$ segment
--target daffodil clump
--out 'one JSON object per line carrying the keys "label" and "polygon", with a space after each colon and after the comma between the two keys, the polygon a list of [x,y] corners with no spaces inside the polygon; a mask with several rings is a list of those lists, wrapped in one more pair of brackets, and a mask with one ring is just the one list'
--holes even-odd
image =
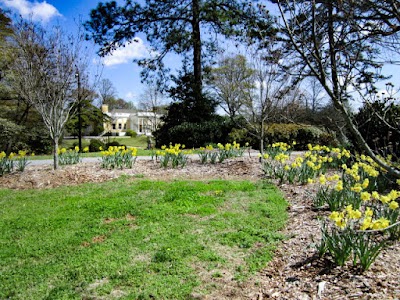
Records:
{"label": "daffodil clump", "polygon": [[352,256],[354,264],[359,264],[361,270],[367,270],[390,239],[396,239],[400,236],[399,223],[399,209],[400,191],[396,190],[386,191],[380,191],[378,181],[382,171],[368,156],[356,156],[357,162],[350,166],[342,165],[342,176],[335,178],[336,184],[329,184],[327,179],[321,175],[320,180],[321,187],[317,197],[326,192],[325,201],[333,212],[328,216],[329,224],[323,231],[323,237],[319,249],[325,249],[334,259],[335,263],[341,265]]}
{"label": "daffodil clump", "polygon": [[205,164],[209,161],[210,163],[215,164],[217,160],[218,153],[214,148],[212,145],[208,145],[205,147],[200,147],[199,150],[198,154],[200,159],[201,164]]}
{"label": "daffodil clump", "polygon": [[207,145],[206,147],[200,147],[199,152],[200,161],[203,165],[208,162],[214,164],[217,162],[222,163],[226,159],[234,157],[242,157],[245,149],[240,147],[240,144],[235,141],[232,143],[227,143],[224,145],[220,143],[217,144],[217,148],[215,148],[211,145]]}
{"label": "daffodil clump", "polygon": [[337,148],[330,149],[329,147],[308,145],[309,150],[305,152],[303,156],[298,156],[294,159],[291,159],[290,146],[284,143],[276,143],[271,145],[271,150],[267,151],[267,153],[263,155],[263,170],[267,177],[275,178],[279,179],[280,183],[284,182],[305,184],[314,182],[316,177],[323,173],[340,157],[349,155],[348,152],[341,153],[337,154]]}
{"label": "daffodil clump", "polygon": [[162,167],[167,168],[170,163],[173,168],[175,168],[180,166],[182,167],[186,166],[188,159],[188,155],[193,151],[189,150],[183,150],[185,149],[185,145],[177,144],[174,145],[170,144],[169,147],[165,146],[165,145],[161,147],[161,150],[157,151],[157,155],[160,159],[160,163]]}
{"label": "daffodil clump", "polygon": [[227,143],[224,145],[223,145],[219,143],[217,144],[219,151],[219,162],[223,162],[223,160],[230,158],[243,156],[244,150],[244,148],[241,148],[240,144],[235,141],[232,142],[234,143]]}
{"label": "daffodil clump", "polygon": [[18,172],[23,172],[28,164],[27,156],[26,155],[26,151],[20,150],[19,150],[17,155],[16,153],[12,152],[7,156],[7,155],[4,151],[0,152],[0,176],[2,176],[5,174],[13,172],[15,168]]}
{"label": "daffodil clump", "polygon": [[314,197],[313,201],[313,205],[317,208],[321,208],[327,205],[330,211],[341,209],[347,205],[353,205],[353,207],[359,208],[362,202],[357,192],[352,189],[347,177],[340,175],[337,173],[329,177],[323,174],[322,174],[315,180],[319,185],[317,192]]}
{"label": "daffodil clump", "polygon": [[132,168],[136,160],[137,156],[137,148],[133,147],[131,148],[127,148],[124,146],[111,146],[106,150],[101,151],[102,158],[101,167],[107,169],[113,169],[117,168],[119,169],[128,168]]}
{"label": "daffodil clump", "polygon": [[[269,144],[265,150],[265,154],[266,153],[268,157],[274,159],[276,155],[284,153],[285,154],[290,155],[291,150],[291,146],[289,144],[282,142],[277,142],[270,145]],[[293,142],[293,145],[297,144],[295,143],[297,142]]]}
{"label": "daffodil clump", "polygon": [[317,247],[320,255],[330,254],[337,265],[343,266],[351,257],[354,266],[359,266],[362,271],[367,270],[387,243],[387,239],[382,234],[378,236],[374,234],[377,230],[384,232],[390,226],[391,221],[379,213],[376,209],[369,207],[363,207],[359,209],[354,209],[352,205],[348,205],[341,211],[334,211],[329,215],[328,219],[330,223],[323,226],[321,243]]}
{"label": "daffodil clump", "polygon": [[332,168],[337,168],[343,164],[347,163],[351,157],[351,154],[349,150],[343,148],[323,146],[319,145],[314,145],[308,144],[307,146],[310,153],[310,155],[318,155],[318,156],[323,158],[324,162],[328,162],[331,169]]}
{"label": "daffodil clump", "polygon": [[[81,161],[80,156],[79,150],[80,150],[78,146],[75,146],[74,149],[68,149],[64,148],[58,149],[59,163],[61,165],[70,165],[79,163]],[[85,152],[89,152],[89,149],[90,148],[86,147],[82,150]]]}
{"label": "daffodil clump", "polygon": [[[388,180],[385,176],[385,171],[378,166],[371,158],[365,155],[352,155],[348,150],[317,145],[308,145],[308,150],[301,156],[292,159],[285,144],[276,143],[273,151],[267,152],[263,157],[263,166],[265,174],[280,181],[292,183],[315,183],[320,186],[314,198],[314,206],[321,208],[327,206],[331,212],[322,229],[322,239],[318,249],[321,256],[329,252],[337,265],[342,265],[352,256],[354,265],[359,265],[362,270],[368,269],[389,239],[396,239],[400,237],[399,214],[400,191],[394,189],[387,192]],[[390,164],[390,157],[384,160]],[[325,175],[329,169],[331,175]],[[400,186],[400,179],[396,182]],[[333,169],[338,171],[332,174]]]}

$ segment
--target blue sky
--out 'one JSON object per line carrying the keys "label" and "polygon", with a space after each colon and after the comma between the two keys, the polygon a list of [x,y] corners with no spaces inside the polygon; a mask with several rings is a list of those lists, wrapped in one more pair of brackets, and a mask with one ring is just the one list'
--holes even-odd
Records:
{"label": "blue sky", "polygon": [[[76,30],[77,26],[76,23],[79,19],[86,20],[89,18],[90,11],[95,8],[100,1],[96,0],[0,0],[0,7],[7,10],[13,14],[20,15],[24,18],[31,18],[35,21],[40,23],[44,26],[50,26],[53,24],[58,24],[67,30]],[[143,93],[144,86],[140,81],[140,69],[131,61],[135,58],[141,58],[149,54],[143,35],[138,43],[134,43],[129,46],[116,51],[113,56],[108,57],[103,61],[104,65],[102,73],[102,78],[107,78],[111,80],[117,91],[117,96],[136,104],[141,93]],[[95,54],[93,58],[98,58]]]}
{"label": "blue sky", "polygon": [[[75,21],[81,19],[86,21],[89,17],[90,11],[95,8],[100,1],[98,0],[0,0],[0,7],[8,10],[14,14],[20,15],[25,18],[30,18],[45,25],[58,24],[69,31],[77,28]],[[139,35],[139,43],[133,43],[114,52],[112,56],[108,57],[103,61],[104,65],[102,73],[102,78],[107,78],[111,80],[117,91],[117,96],[136,104],[145,87],[140,81],[140,71],[142,70],[131,61],[135,58],[141,58],[149,54],[149,50],[146,45],[145,37]],[[399,85],[398,66],[389,66],[385,68],[388,73],[394,75],[391,80],[397,88]],[[180,66],[179,59],[176,55],[170,55],[165,62],[167,66]],[[94,58],[98,57],[94,53]],[[120,0],[116,2],[125,2]],[[140,0],[136,2],[145,2]]]}

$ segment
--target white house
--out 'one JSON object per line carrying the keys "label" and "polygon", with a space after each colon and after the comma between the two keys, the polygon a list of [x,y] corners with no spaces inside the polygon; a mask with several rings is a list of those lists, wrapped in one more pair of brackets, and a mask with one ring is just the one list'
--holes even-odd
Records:
{"label": "white house", "polygon": [[138,135],[150,135],[159,127],[161,123],[160,119],[162,115],[154,112],[146,112],[128,109],[114,109],[110,112],[107,105],[102,105],[102,112],[110,117],[110,122],[104,124],[104,129],[106,133],[110,131],[112,135],[124,136],[127,130],[131,130],[135,131]]}

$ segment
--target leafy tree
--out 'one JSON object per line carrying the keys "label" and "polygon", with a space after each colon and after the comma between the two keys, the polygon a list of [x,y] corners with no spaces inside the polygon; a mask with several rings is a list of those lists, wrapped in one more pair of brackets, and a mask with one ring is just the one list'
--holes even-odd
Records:
{"label": "leafy tree", "polygon": [[273,0],[278,6],[282,22],[280,33],[281,39],[286,40],[285,48],[293,57],[290,62],[286,64],[287,69],[299,76],[314,76],[320,83],[336,108],[346,122],[347,128],[357,144],[383,168],[396,177],[400,178],[400,171],[379,158],[370,147],[354,122],[353,114],[350,108],[349,101],[354,98],[350,91],[358,91],[360,95],[367,95],[376,88],[375,84],[383,78],[379,72],[382,66],[381,46],[397,44],[397,36],[400,29],[398,15],[397,1],[385,1],[381,2],[372,0],[352,1],[288,1]]}
{"label": "leafy tree", "polygon": [[162,118],[163,124],[160,128],[153,133],[156,139],[156,145],[159,146],[170,143],[183,143],[189,136],[194,134],[194,131],[199,130],[196,139],[186,140],[185,145],[189,147],[201,146],[208,142],[215,142],[209,129],[213,126],[208,125],[216,120],[215,109],[217,103],[206,94],[200,94],[206,99],[199,102],[195,97],[196,93],[193,87],[194,76],[191,73],[185,72],[174,78],[176,85],[168,91],[173,102],[167,108],[167,114]]}
{"label": "leafy tree", "polygon": [[254,83],[254,75],[255,71],[251,69],[245,56],[241,55],[237,55],[233,57],[226,57],[221,60],[218,67],[211,70],[211,81],[210,83],[221,108],[233,119],[235,118],[242,108],[246,99],[248,99],[251,92],[255,88]]}
{"label": "leafy tree", "polygon": [[132,109],[130,110],[136,109],[135,105],[132,102],[124,100],[125,99],[119,98],[110,98],[107,102],[103,103],[106,104],[109,106],[109,110],[118,109]]}
{"label": "leafy tree", "polygon": [[[92,91],[86,89],[82,89],[79,91],[80,95],[79,97],[80,101],[75,103],[74,102],[75,108],[73,109],[77,112],[79,108],[76,106],[80,105],[80,118],[78,113],[70,117],[66,125],[66,129],[69,133],[73,135],[78,136],[80,132],[80,128],[86,131],[89,129],[92,131],[88,134],[94,135],[98,135],[104,131],[103,125],[106,120],[106,116],[102,112],[102,110],[97,107],[93,104],[96,94]],[[78,93],[78,91],[75,92]]]}
{"label": "leafy tree", "polygon": [[5,14],[3,10],[0,9],[0,49],[2,53],[2,55],[0,59],[0,82],[4,75],[3,72],[4,66],[7,61],[7,55],[5,55],[7,52],[7,40],[6,42],[7,37],[9,37],[13,35],[12,24],[11,19]]}
{"label": "leafy tree", "polygon": [[[44,153],[49,150],[50,141],[48,137],[48,133],[40,116],[31,104],[26,101],[19,95],[15,91],[12,87],[12,66],[16,50],[13,41],[13,37],[14,33],[12,21],[4,12],[0,10],[0,49],[2,54],[0,58],[0,118],[2,118],[2,129],[3,133],[0,144],[0,151],[15,152],[22,149],[38,153]],[[15,130],[14,134],[5,137],[7,133],[12,133],[11,129]]]}
{"label": "leafy tree", "polygon": [[368,144],[376,153],[380,153],[382,155],[392,155],[396,161],[400,159],[400,106],[393,101],[390,97],[385,97],[381,98],[379,97],[372,101],[367,101],[360,110],[354,117],[354,121],[358,129],[365,139]]}
{"label": "leafy tree", "polygon": [[249,134],[258,140],[260,150],[264,149],[265,135],[268,124],[278,121],[282,114],[284,106],[289,104],[292,87],[291,77],[280,69],[280,61],[282,57],[278,41],[272,39],[268,42],[263,49],[259,49],[257,45],[249,47],[249,61],[243,56],[238,56],[221,61],[220,66],[212,71],[214,75],[212,83],[213,83],[219,96],[230,113],[230,117],[241,116],[237,119],[233,118],[239,126],[243,126],[247,129]]}
{"label": "leafy tree", "polygon": [[[143,77],[147,77],[151,71],[164,71],[163,58],[169,53],[174,53],[185,56],[190,57],[192,69],[194,98],[198,102],[206,99],[202,96],[202,89],[204,58],[208,57],[215,52],[218,38],[221,34],[226,36],[241,35],[243,29],[250,26],[257,19],[257,13],[247,1],[199,0],[173,0],[165,1],[147,0],[144,5],[131,1],[125,1],[124,5],[120,6],[114,1],[99,4],[90,14],[91,19],[86,24],[89,35],[95,42],[101,46],[100,55],[106,55],[127,42],[132,43],[137,33],[145,33],[151,45],[158,54],[156,57],[139,60],[138,64],[144,67]],[[262,28],[266,31],[270,30],[271,19],[262,19]]]}

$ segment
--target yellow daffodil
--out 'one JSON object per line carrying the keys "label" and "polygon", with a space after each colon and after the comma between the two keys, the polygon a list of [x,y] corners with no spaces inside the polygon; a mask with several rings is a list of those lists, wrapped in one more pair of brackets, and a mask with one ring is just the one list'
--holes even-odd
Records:
{"label": "yellow daffodil", "polygon": [[383,203],[385,204],[390,202],[391,200],[391,198],[389,196],[385,195],[381,195],[379,200]]}
{"label": "yellow daffodil", "polygon": [[324,174],[322,174],[319,178],[319,180],[320,184],[325,185],[327,181],[327,180]]}
{"label": "yellow daffodil", "polygon": [[360,184],[358,183],[356,183],[352,188],[351,186],[351,191],[353,191],[357,193],[360,193],[362,190],[362,188]]}
{"label": "yellow daffodil", "polygon": [[388,196],[391,200],[395,200],[400,197],[400,192],[396,190],[391,190],[391,191],[388,195]]}
{"label": "yellow daffodil", "polygon": [[346,219],[343,218],[343,219],[336,220],[335,222],[336,226],[342,229],[344,229],[345,228],[347,224]]}
{"label": "yellow daffodil", "polygon": [[342,191],[343,189],[343,181],[339,180],[336,185],[335,188],[336,191]]}
{"label": "yellow daffodil", "polygon": [[361,192],[360,197],[362,201],[367,201],[371,200],[371,194],[368,192]]}
{"label": "yellow daffodil", "polygon": [[362,223],[361,224],[360,228],[361,230],[365,230],[369,229],[372,223],[372,217],[365,217]]}
{"label": "yellow daffodil", "polygon": [[370,207],[367,207],[364,214],[365,214],[366,217],[372,217],[373,216],[373,212]]}
{"label": "yellow daffodil", "polygon": [[389,207],[390,209],[395,210],[399,207],[399,206],[398,202],[394,201],[392,201],[391,203],[390,201]]}
{"label": "yellow daffodil", "polygon": [[369,179],[367,178],[365,179],[364,180],[362,184],[362,188],[365,189],[369,186]]}
{"label": "yellow daffodil", "polygon": [[377,191],[373,191],[371,195],[374,199],[379,200],[380,198],[380,196],[378,192]]}
{"label": "yellow daffodil", "polygon": [[341,218],[340,213],[341,215],[341,213],[337,211],[333,211],[329,216],[329,219],[334,221]]}
{"label": "yellow daffodil", "polygon": [[381,218],[377,220],[373,221],[370,227],[375,230],[377,230],[384,229],[390,225],[390,221],[388,219],[381,217],[383,218]]}

